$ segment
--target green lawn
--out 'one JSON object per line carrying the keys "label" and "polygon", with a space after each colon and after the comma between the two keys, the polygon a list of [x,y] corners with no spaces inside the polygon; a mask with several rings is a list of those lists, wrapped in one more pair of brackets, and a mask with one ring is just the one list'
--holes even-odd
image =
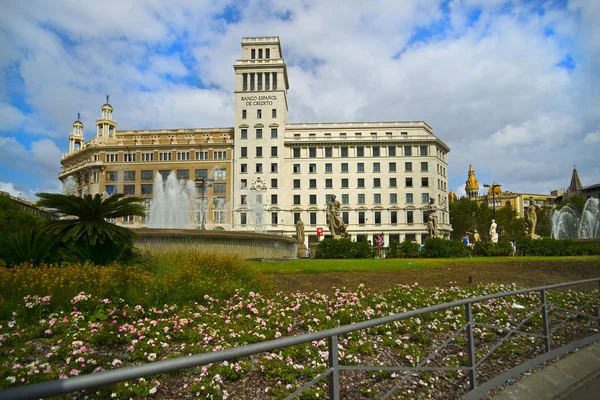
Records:
{"label": "green lawn", "polygon": [[529,256],[525,257],[478,257],[435,259],[353,259],[346,260],[320,259],[302,259],[280,262],[253,262],[251,263],[265,273],[319,273],[353,271],[410,270],[437,267],[454,263],[485,263],[518,262],[522,263],[539,262],[592,261],[596,260],[600,262],[600,256],[567,256],[563,257],[549,256]]}

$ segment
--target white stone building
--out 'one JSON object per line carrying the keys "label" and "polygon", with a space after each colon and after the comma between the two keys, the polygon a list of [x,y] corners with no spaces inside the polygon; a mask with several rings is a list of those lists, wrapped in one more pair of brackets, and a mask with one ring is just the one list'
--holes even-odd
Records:
{"label": "white stone building", "polygon": [[[70,151],[61,161],[65,170],[59,177],[76,176],[81,188],[86,181],[85,168],[92,158],[84,153],[91,148],[101,151],[104,143],[98,136],[105,131],[122,140],[112,144],[114,152],[124,145],[128,154],[135,153],[140,155],[117,158],[104,167],[105,154],[93,157],[95,169],[104,175],[111,169],[141,169],[138,173],[123,174],[134,179],[127,184],[127,193],[151,197],[151,182],[138,182],[143,175],[177,169],[178,176],[191,178],[197,175],[203,165],[218,163],[219,169],[228,171],[223,181],[227,187],[219,187],[219,196],[227,196],[227,216],[218,211],[218,221],[209,221],[207,228],[219,227],[241,231],[257,231],[295,236],[295,222],[299,216],[304,221],[307,244],[317,242],[316,230],[321,227],[327,237],[326,205],[333,194],[342,205],[342,215],[352,239],[356,240],[366,237],[373,242],[376,235],[383,233],[386,246],[393,240],[413,239],[421,243],[427,236],[427,206],[431,198],[436,200],[439,236],[448,237],[451,229],[448,216],[447,161],[448,146],[434,135],[431,127],[422,121],[313,123],[288,123],[288,76],[278,37],[247,37],[242,39],[242,57],[233,65],[236,76],[234,122],[233,128],[219,128],[163,129],[159,131],[117,131],[111,112],[97,121],[97,137],[88,144],[83,143],[82,125],[75,126]],[[204,139],[204,145],[220,147],[199,153],[197,149]],[[129,225],[142,226],[146,220],[135,218]],[[168,135],[168,141],[158,140],[158,134]],[[103,178],[94,177],[102,191]],[[172,153],[172,158],[161,157],[165,151]],[[119,191],[121,186],[111,185],[111,189]],[[179,156],[181,152],[188,154],[186,159]],[[148,153],[154,154],[149,163]],[[229,136],[215,141],[215,137]]]}

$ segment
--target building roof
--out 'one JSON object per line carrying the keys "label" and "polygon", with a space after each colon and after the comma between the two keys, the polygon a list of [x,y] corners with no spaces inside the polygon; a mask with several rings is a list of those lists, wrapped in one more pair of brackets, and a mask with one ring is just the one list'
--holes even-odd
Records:
{"label": "building roof", "polygon": [[572,193],[577,193],[581,191],[583,187],[583,186],[578,175],[576,168],[574,167],[572,175],[570,184],[568,188],[567,192]]}

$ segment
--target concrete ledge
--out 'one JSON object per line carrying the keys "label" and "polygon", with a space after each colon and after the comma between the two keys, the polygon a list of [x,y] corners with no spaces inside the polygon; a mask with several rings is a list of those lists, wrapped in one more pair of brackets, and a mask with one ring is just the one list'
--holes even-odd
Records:
{"label": "concrete ledge", "polygon": [[600,376],[600,341],[586,347],[582,348],[551,365],[526,377],[513,385],[506,387],[493,397],[494,400],[558,400],[566,398],[570,393],[594,379]]}

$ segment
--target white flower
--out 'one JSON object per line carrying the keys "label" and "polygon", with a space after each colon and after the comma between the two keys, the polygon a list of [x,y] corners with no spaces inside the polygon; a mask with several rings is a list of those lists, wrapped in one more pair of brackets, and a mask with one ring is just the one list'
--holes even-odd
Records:
{"label": "white flower", "polygon": [[151,394],[155,394],[157,391],[157,387],[154,387],[150,389],[149,393]]}
{"label": "white flower", "polygon": [[155,361],[157,356],[156,353],[150,353],[148,356],[148,360],[152,362]]}
{"label": "white flower", "polygon": [[15,383],[16,379],[17,378],[13,376],[9,376],[5,379],[11,383]]}

